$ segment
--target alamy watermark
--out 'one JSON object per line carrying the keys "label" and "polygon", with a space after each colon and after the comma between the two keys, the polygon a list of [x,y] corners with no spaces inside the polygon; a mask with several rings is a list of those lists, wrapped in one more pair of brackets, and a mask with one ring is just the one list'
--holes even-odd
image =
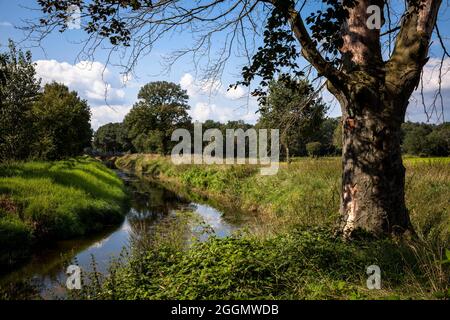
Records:
{"label": "alamy watermark", "polygon": [[[171,140],[175,142],[181,141],[172,149],[171,156],[172,161],[175,165],[186,164],[223,164],[227,165],[244,164],[261,165],[261,175],[274,175],[278,172],[279,166],[279,129],[249,129],[245,131],[242,129],[227,129],[225,133],[225,143],[223,133],[218,129],[208,129],[203,134],[202,123],[194,123],[194,139],[192,139],[191,133],[186,129],[177,129],[172,134]],[[203,142],[209,142],[209,143],[203,150]],[[270,155],[269,152],[269,141],[270,143]]]}
{"label": "alamy watermark", "polygon": [[367,7],[367,14],[369,14],[370,15],[367,20],[366,24],[367,26],[370,30],[374,30],[375,29],[380,30],[382,26],[382,12],[380,7],[376,5],[372,5]]}
{"label": "alamy watermark", "polygon": [[66,19],[66,25],[69,30],[77,29],[81,29],[81,10],[79,6],[75,5],[70,5],[67,10],[66,13],[67,18]]}
{"label": "alamy watermark", "polygon": [[375,265],[372,265],[368,267],[366,272],[369,277],[368,277],[366,282],[368,290],[376,290],[374,289],[380,290],[381,288],[381,270],[379,266]]}
{"label": "alamy watermark", "polygon": [[75,265],[71,265],[67,268],[66,273],[68,277],[66,281],[66,285],[67,289],[72,290],[81,290],[81,269],[79,266]]}

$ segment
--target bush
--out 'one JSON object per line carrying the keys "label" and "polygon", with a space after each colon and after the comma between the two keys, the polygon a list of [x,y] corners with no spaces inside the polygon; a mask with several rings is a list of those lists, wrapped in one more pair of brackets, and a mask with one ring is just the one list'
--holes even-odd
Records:
{"label": "bush", "polygon": [[[328,230],[316,228],[308,230],[293,230],[287,233],[263,239],[247,235],[235,236],[222,239],[212,237],[202,242],[198,241],[188,248],[175,247],[170,240],[154,242],[143,250],[134,251],[127,262],[114,264],[111,269],[107,278],[94,290],[90,290],[91,298],[106,299],[226,299],[325,299],[402,298],[431,298],[433,294],[408,287],[408,283],[412,278],[418,286],[429,287],[428,278],[414,278],[423,271],[417,267],[417,259],[410,247],[413,243],[395,243],[391,240],[363,241],[348,243],[332,236]],[[374,264],[381,266],[383,271],[383,290],[374,292],[366,289],[367,267]],[[448,274],[447,269],[442,280],[435,283],[434,291],[436,295],[446,295],[445,287]],[[439,266],[440,261],[435,260],[430,265]]]}
{"label": "bush", "polygon": [[402,125],[403,140],[402,147],[404,153],[412,155],[424,156],[448,156],[450,153],[450,123],[444,123],[440,125],[436,125],[408,122]]}
{"label": "bush", "polygon": [[27,256],[32,242],[32,228],[18,218],[8,215],[0,217],[0,269],[5,266],[21,260]]}
{"label": "bush", "polygon": [[322,148],[322,144],[319,142],[313,142],[306,144],[306,149],[309,156],[315,158],[320,156],[321,154]]}

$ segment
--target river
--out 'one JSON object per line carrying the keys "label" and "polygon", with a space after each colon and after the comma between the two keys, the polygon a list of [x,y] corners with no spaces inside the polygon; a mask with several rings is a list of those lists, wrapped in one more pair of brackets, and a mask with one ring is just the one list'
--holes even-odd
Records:
{"label": "river", "polygon": [[[10,298],[23,299],[46,299],[65,298],[67,289],[65,285],[67,278],[66,269],[68,265],[73,264],[78,265],[82,271],[92,272],[94,260],[97,271],[103,274],[107,272],[111,259],[119,257],[125,250],[129,249],[132,237],[143,232],[150,232],[167,218],[172,217],[178,212],[193,212],[201,220],[211,227],[217,237],[225,237],[247,224],[245,216],[235,209],[219,208],[205,199],[197,195],[189,196],[189,192],[178,193],[171,191],[156,181],[118,171],[119,176],[124,180],[130,195],[130,208],[121,225],[105,230],[101,234],[65,241],[60,241],[47,248],[38,250],[27,263],[0,278],[0,285]],[[208,235],[202,235],[203,239]]]}

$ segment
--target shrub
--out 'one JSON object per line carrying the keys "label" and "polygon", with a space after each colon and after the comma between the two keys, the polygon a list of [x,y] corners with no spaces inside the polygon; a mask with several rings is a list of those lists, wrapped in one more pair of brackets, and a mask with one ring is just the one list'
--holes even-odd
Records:
{"label": "shrub", "polygon": [[315,158],[320,156],[321,155],[322,145],[320,142],[312,142],[307,144],[306,145],[306,149],[309,156]]}

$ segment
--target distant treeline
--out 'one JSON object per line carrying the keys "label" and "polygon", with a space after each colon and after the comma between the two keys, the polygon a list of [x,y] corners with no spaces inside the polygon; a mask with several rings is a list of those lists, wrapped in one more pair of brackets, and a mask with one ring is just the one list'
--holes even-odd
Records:
{"label": "distant treeline", "polygon": [[[252,125],[240,120],[223,123],[212,120],[205,121],[202,125],[203,132],[209,129],[219,129],[225,138],[226,129],[241,129],[245,131],[249,129],[280,129],[281,156],[304,156],[308,154],[315,155],[334,155],[340,152],[339,147],[335,142],[338,128],[339,120],[325,117],[326,107],[320,99],[312,98],[313,88],[305,81],[290,83],[279,80],[271,83],[267,97],[261,105],[260,118],[256,125]],[[187,103],[188,99],[187,93],[177,84],[165,82],[153,82],[142,87],[138,95],[139,100],[127,115],[122,123],[110,123],[99,128],[94,136],[94,152],[110,154],[119,153],[152,153],[169,154],[176,142],[171,141],[172,132],[178,128],[183,128],[193,132],[194,125],[188,114],[189,107]]]}
{"label": "distant treeline", "polygon": [[450,156],[450,122],[446,122],[440,125],[419,123],[407,122],[402,125],[402,153],[419,156]]}
{"label": "distant treeline", "polygon": [[[151,130],[146,134],[143,142],[142,136],[133,139],[131,138],[126,123],[109,123],[99,128],[94,135],[93,152],[100,154],[144,153],[170,154],[173,146],[179,142],[171,142],[171,136],[168,136],[165,142],[161,141],[163,137],[162,133],[157,130]],[[337,155],[340,151],[338,147],[334,145],[334,133],[337,129],[339,122],[339,118],[325,118],[318,131],[314,134],[294,142],[291,147],[291,156],[307,156],[310,145],[317,144],[319,145],[318,155]],[[220,129],[225,140],[227,129],[241,129],[245,131],[249,129],[262,129],[261,124],[251,125],[241,120],[224,123],[212,120],[208,120],[202,123],[202,129],[203,133],[209,129]],[[193,133],[194,123],[189,122],[180,127],[186,129]],[[248,153],[248,138],[246,141],[246,153]],[[281,155],[285,157],[285,152],[282,147]],[[203,146],[207,146],[208,142],[203,142]]]}
{"label": "distant treeline", "polygon": [[[402,149],[404,154],[419,156],[450,156],[450,123],[448,122],[439,125],[407,122],[402,125]],[[127,127],[124,123],[110,123],[101,127],[95,132],[93,148],[94,152],[102,154],[135,153],[151,153],[170,154],[171,149],[162,150],[163,143],[157,141],[163,136],[152,129],[146,136],[150,138],[148,143],[136,142],[129,138]],[[290,145],[290,156],[331,156],[340,155],[342,146],[340,138],[342,127],[339,118],[325,118],[320,125],[319,129],[312,134],[296,140]],[[202,125],[203,132],[209,129],[219,129],[225,138],[226,129],[241,129],[245,131],[252,128],[257,129],[262,128],[260,123],[253,125],[246,123],[242,120],[223,123],[212,120],[206,120]],[[184,125],[186,129],[193,131],[193,123],[189,122]],[[170,146],[174,144],[169,138],[163,145]],[[286,158],[286,151],[281,147],[281,156]],[[248,147],[248,140],[245,145]],[[203,145],[208,144],[204,141]]]}
{"label": "distant treeline", "polygon": [[[306,80],[298,81],[284,78],[270,82],[266,98],[260,101],[260,118],[254,126],[241,120],[223,123],[208,119],[202,125],[203,133],[209,129],[219,129],[225,139],[227,129],[241,129],[245,131],[249,129],[280,129],[281,158],[289,160],[292,156],[328,156],[339,155],[342,150],[342,127],[340,118],[326,118],[327,106],[316,96],[314,90]],[[111,123],[100,127],[94,135],[93,152],[105,154],[128,153],[156,153],[167,155],[178,142],[171,141],[172,132],[178,128],[184,128],[193,133],[194,124],[188,114],[189,109],[187,93],[177,84],[166,82],[153,82],[142,87],[138,95],[139,100],[127,115],[122,123]],[[434,125],[411,123],[404,123],[402,132],[403,148],[404,153],[422,156],[449,156],[449,123]],[[248,154],[248,138],[246,144],[246,154]],[[204,146],[210,142],[203,142]]]}

